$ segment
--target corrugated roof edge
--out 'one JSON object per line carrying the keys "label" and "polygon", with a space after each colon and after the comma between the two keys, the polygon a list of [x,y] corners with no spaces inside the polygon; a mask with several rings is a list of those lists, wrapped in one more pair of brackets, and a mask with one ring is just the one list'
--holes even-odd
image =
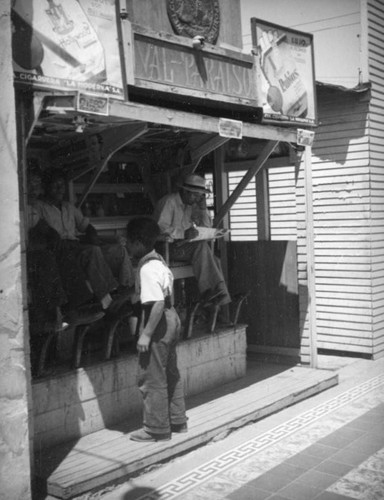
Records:
{"label": "corrugated roof edge", "polygon": [[357,86],[350,88],[339,85],[332,84],[318,81],[316,81],[316,86],[320,88],[323,87],[336,90],[339,90],[343,92],[347,92],[360,93],[369,91],[371,88],[371,82],[367,82],[359,84]]}

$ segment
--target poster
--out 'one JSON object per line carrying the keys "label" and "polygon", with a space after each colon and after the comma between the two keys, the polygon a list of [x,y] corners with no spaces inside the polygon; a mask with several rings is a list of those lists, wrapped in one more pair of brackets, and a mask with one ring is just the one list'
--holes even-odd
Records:
{"label": "poster", "polygon": [[313,47],[313,38],[311,34],[301,32],[252,18],[251,23],[253,48],[256,55],[257,75],[257,90],[263,110],[263,120],[267,122],[284,122],[315,125],[317,121],[314,70]]}
{"label": "poster", "polygon": [[123,98],[123,88],[117,27],[115,0],[14,0],[12,7],[12,43],[15,82],[46,88],[89,91],[99,94]]}

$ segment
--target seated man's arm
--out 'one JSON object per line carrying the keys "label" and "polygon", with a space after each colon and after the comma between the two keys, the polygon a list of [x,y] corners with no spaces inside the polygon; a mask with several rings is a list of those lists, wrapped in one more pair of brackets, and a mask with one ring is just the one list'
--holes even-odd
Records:
{"label": "seated man's arm", "polygon": [[205,195],[202,195],[200,201],[192,206],[192,219],[196,224],[197,226],[208,227],[212,227],[212,221],[211,217],[207,208],[206,197]]}
{"label": "seated man's arm", "polygon": [[100,240],[97,231],[92,224],[89,224],[86,229],[85,232],[85,241],[90,244],[95,245],[100,245]]}
{"label": "seated man's arm", "polygon": [[86,235],[84,239],[85,243],[96,245],[100,245],[100,241],[96,230],[87,217],[83,216],[82,212],[77,207],[73,206],[73,212],[77,231]]}
{"label": "seated man's arm", "polygon": [[170,237],[173,239],[184,239],[184,234],[185,228],[181,224],[177,225],[176,215],[175,210],[175,205],[173,199],[168,197],[164,197],[166,198],[161,199],[155,209],[154,217],[158,224],[160,228],[161,233]]}
{"label": "seated man's arm", "polygon": [[37,249],[48,248],[52,250],[56,249],[60,244],[61,240],[60,236],[56,230],[49,226],[47,222],[43,219],[39,219],[39,220],[34,226],[29,229],[28,236],[29,241],[28,242],[29,249]]}

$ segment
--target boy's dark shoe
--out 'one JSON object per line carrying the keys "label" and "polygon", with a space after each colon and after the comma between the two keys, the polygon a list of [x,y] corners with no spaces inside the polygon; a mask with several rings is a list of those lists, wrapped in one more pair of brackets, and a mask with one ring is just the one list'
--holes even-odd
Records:
{"label": "boy's dark shoe", "polygon": [[188,428],[187,423],[184,423],[180,424],[171,424],[171,431],[175,433],[184,433],[188,432]]}
{"label": "boy's dark shoe", "polygon": [[171,434],[156,434],[150,433],[144,430],[145,429],[141,429],[132,433],[131,432],[130,438],[131,440],[139,442],[148,442],[167,441],[171,439]]}

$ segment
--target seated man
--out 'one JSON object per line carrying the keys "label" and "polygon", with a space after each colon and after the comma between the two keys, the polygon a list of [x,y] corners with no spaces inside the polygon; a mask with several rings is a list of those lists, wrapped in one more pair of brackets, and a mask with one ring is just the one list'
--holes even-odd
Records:
{"label": "seated man", "polygon": [[[113,303],[111,293],[118,289],[119,284],[124,287],[131,287],[134,282],[134,276],[132,266],[126,250],[122,245],[118,244],[108,247],[106,255],[113,260],[115,265],[119,261],[117,281],[114,276],[103,252],[95,229],[87,218],[72,204],[64,200],[65,192],[65,178],[61,172],[48,172],[43,180],[45,196],[43,200],[39,200],[35,203],[34,208],[40,218],[56,231],[57,239],[53,246],[57,259],[70,255],[75,256],[85,274],[93,292],[101,304],[103,309],[108,309]],[[85,234],[86,243],[81,243],[77,236],[77,232]]]}
{"label": "seated man", "polygon": [[210,191],[205,188],[205,179],[197,175],[189,175],[185,179],[179,191],[163,197],[158,203],[155,210],[154,217],[160,227],[161,233],[171,238],[173,242],[170,246],[170,259],[178,261],[183,261],[192,264],[194,274],[198,282],[198,287],[203,300],[219,305],[225,305],[231,301],[219,263],[214,255],[208,242],[203,240],[194,242],[190,240],[197,236],[198,232],[195,225],[211,227],[211,220],[206,205],[205,195]]}
{"label": "seated man", "polygon": [[35,311],[41,311],[41,319],[45,318],[47,320],[53,316],[57,317],[58,326],[60,326],[60,316],[64,311],[66,315],[83,306],[90,303],[93,295],[86,283],[86,277],[76,260],[69,255],[62,255],[61,259],[57,261],[55,255],[50,249],[50,242],[55,236],[55,231],[49,227],[45,221],[41,220],[35,208],[36,203],[42,194],[41,177],[40,173],[31,171],[28,175],[27,212],[28,239],[27,254],[27,267],[32,304]]}
{"label": "seated man", "polygon": [[[50,248],[52,239],[56,237],[55,232],[45,221],[41,220],[35,209],[35,205],[42,193],[41,176],[38,171],[30,171],[28,175],[27,221],[28,235],[26,258],[27,265],[31,359],[32,374],[38,373],[39,359],[43,345],[49,334],[53,332],[57,333],[78,322],[86,320],[93,321],[95,317],[95,309],[91,302],[93,295],[87,285],[85,275],[74,257],[69,254],[63,254],[59,260]],[[51,348],[48,355],[55,355]]]}

